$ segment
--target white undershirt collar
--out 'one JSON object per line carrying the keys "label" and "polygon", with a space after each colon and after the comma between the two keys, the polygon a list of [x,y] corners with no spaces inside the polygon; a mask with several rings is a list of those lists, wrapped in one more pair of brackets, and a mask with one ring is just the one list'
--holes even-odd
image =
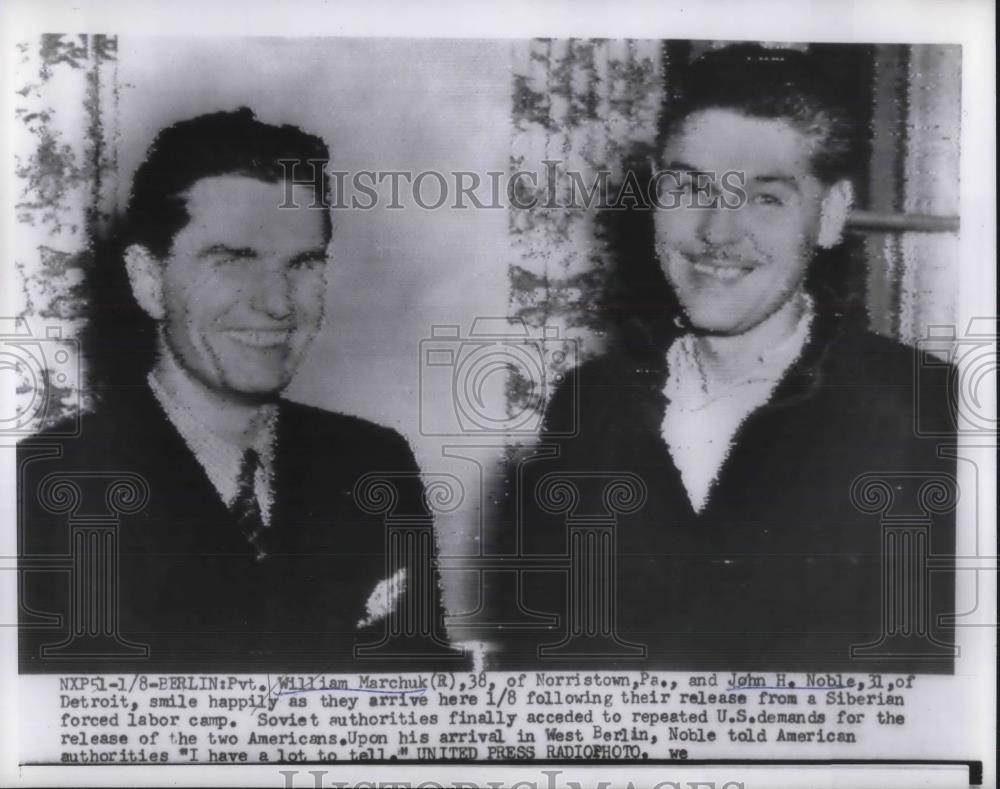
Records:
{"label": "white undershirt collar", "polygon": [[813,300],[805,294],[802,314],[790,335],[758,357],[755,363],[736,381],[714,382],[705,373],[699,357],[697,337],[689,333],[677,338],[667,351],[668,376],[663,392],[668,403],[661,426],[661,434],[669,449],[693,508],[699,513],[705,508],[712,485],[718,477],[739,428],[749,415],[769,401],[784,374],[799,357],[808,340],[815,313]]}
{"label": "white undershirt collar", "polygon": [[[277,414],[277,404],[263,404],[251,416],[240,440],[233,436],[231,414],[226,413],[225,404],[208,396],[168,351],[164,351],[158,365],[162,375],[150,371],[147,381],[156,399],[200,464],[225,504],[229,507],[236,498],[240,465],[245,449],[254,448],[261,459],[255,478],[255,490],[265,523],[269,523],[271,506],[273,502],[274,454]],[[161,377],[171,382],[169,386],[160,381]]]}

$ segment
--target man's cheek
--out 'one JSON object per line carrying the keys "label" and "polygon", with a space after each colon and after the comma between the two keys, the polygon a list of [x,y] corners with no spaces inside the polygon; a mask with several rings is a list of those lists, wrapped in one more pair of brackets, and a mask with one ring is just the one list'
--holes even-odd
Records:
{"label": "man's cheek", "polygon": [[660,211],[655,217],[655,237],[659,243],[676,245],[688,243],[692,243],[698,236],[697,230],[702,214],[699,210],[674,208]]}
{"label": "man's cheek", "polygon": [[323,317],[324,307],[323,299],[311,300],[305,304],[301,304],[298,314],[298,321],[300,328],[309,331],[315,331],[318,329]]}
{"label": "man's cheek", "polygon": [[298,311],[301,323],[305,325],[317,325],[321,322],[324,311],[326,295],[325,281],[318,279],[310,284],[308,283],[301,287],[297,295],[296,302],[299,306]]}

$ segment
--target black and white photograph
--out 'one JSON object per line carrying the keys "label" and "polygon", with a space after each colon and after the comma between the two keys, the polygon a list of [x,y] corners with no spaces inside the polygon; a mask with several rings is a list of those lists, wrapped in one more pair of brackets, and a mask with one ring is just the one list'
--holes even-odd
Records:
{"label": "black and white photograph", "polygon": [[198,766],[200,784],[282,786],[730,786],[971,786],[995,782],[996,475],[995,122],[993,7],[979,2],[799,3],[631,5],[619,20],[594,4],[480,13],[381,5],[395,19],[306,1],[281,5],[208,3],[126,10],[116,3],[5,8],[2,310],[3,620],[4,784],[158,783]]}

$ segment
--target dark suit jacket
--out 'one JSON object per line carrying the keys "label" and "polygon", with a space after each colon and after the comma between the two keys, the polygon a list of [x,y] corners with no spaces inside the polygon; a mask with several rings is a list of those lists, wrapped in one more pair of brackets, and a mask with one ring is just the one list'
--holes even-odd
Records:
{"label": "dark suit jacket", "polygon": [[[900,657],[913,648],[924,649],[926,638],[881,648],[896,652],[896,660],[850,653],[850,646],[879,641],[883,632],[885,528],[882,515],[907,515],[930,535],[929,551],[952,556],[955,545],[953,501],[930,501],[933,490],[954,492],[955,461],[936,454],[942,439],[917,436],[917,413],[922,428],[949,429],[947,374],[928,380],[916,375],[914,350],[897,342],[820,319],[800,359],[786,373],[770,402],[749,416],[739,430],[703,511],[694,512],[659,428],[665,411],[666,351],[612,353],[577,368],[550,403],[542,443],[559,446],[560,458],[528,463],[518,493],[524,502],[523,541],[527,554],[567,554],[565,517],[544,512],[535,498],[538,484],[548,473],[589,472],[636,474],[646,486],[646,501],[640,511],[618,516],[615,605],[620,639],[647,647],[645,660],[598,659],[595,663],[620,668],[952,671],[951,649],[929,646],[936,658]],[[557,642],[566,629],[566,577],[543,572],[526,574],[524,604],[530,609],[562,614],[560,629],[510,639],[500,663],[560,666],[560,659],[536,660],[537,644]],[[927,624],[937,640],[952,641],[936,619],[954,611],[954,575],[947,568],[927,574],[931,588],[914,619]],[[577,480],[582,493],[577,515],[602,513],[600,481]],[[878,498],[887,492],[874,478],[887,480],[889,502]],[[577,426],[574,438],[558,437]]]}
{"label": "dark suit jacket", "polygon": [[[386,555],[387,531],[382,514],[366,512],[355,502],[354,484],[368,472],[400,473],[396,514],[425,515],[417,466],[405,439],[392,430],[358,419],[284,401],[280,403],[276,437],[272,556],[260,563],[206,474],[147,388],[143,386],[111,396],[97,412],[84,416],[79,436],[59,440],[42,433],[18,447],[21,577],[20,667],[22,671],[313,670],[419,670],[428,666],[462,667],[461,655],[432,644],[416,648],[430,663],[415,654],[412,640],[404,650],[410,657],[386,658],[383,652],[355,661],[354,646],[379,642],[387,630],[385,618],[361,628],[367,601],[378,583],[413,558],[401,557],[391,567]],[[109,502],[128,511],[128,497],[114,501],[106,496],[107,482],[117,471],[139,476],[148,485],[149,499],[139,513],[121,515],[117,531],[117,628],[123,641],[149,645],[148,659],[107,657],[65,659],[87,640],[44,658],[40,648],[66,640],[72,622],[87,618],[70,603],[91,604],[86,591],[70,590],[85,568],[66,571],[74,527],[90,515],[107,514]],[[409,566],[407,590],[397,604],[424,599],[439,637],[444,635],[436,573],[429,589],[414,589],[414,566]],[[60,489],[42,489],[52,474],[73,479],[82,497],[73,512],[50,513]],[[35,626],[45,612],[62,616],[61,626]],[[97,556],[97,552],[76,548],[77,557]],[[115,574],[110,564],[99,572]]]}

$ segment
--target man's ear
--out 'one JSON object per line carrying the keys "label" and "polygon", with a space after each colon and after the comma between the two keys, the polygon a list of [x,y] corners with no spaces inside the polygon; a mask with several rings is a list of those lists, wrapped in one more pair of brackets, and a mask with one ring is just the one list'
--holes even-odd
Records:
{"label": "man's ear", "polygon": [[125,264],[132,292],[140,307],[153,319],[159,321],[165,317],[162,282],[162,265],[143,245],[133,244],[125,249],[124,256]]}
{"label": "man's ear", "polygon": [[847,180],[840,180],[831,186],[822,201],[818,237],[817,242],[820,247],[828,249],[836,245],[842,240],[844,228],[854,199],[854,192],[852,184]]}

